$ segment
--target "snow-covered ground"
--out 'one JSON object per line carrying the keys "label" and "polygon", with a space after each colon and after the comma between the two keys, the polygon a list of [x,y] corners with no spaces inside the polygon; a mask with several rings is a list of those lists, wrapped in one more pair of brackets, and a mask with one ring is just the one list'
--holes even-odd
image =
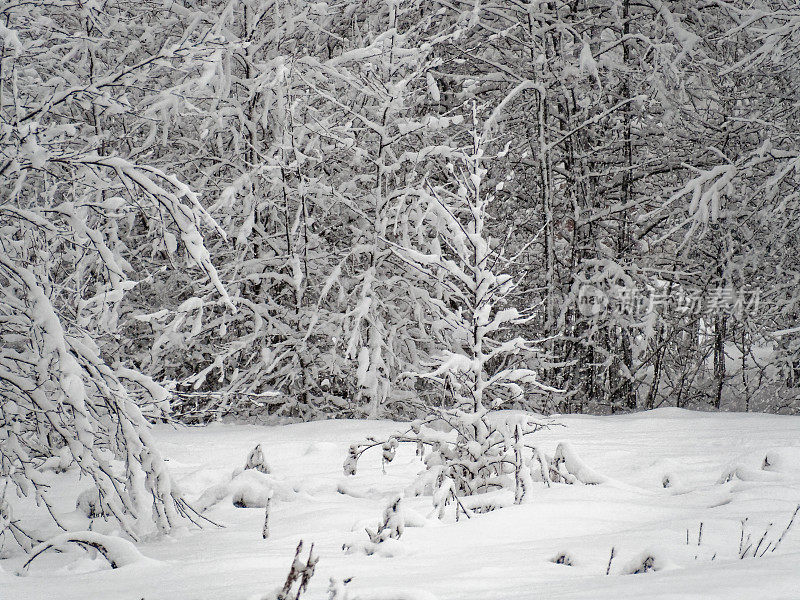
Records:
{"label": "snow-covered ground", "polygon": [[[412,448],[402,448],[383,474],[379,448],[363,456],[356,476],[346,477],[341,469],[349,444],[370,435],[383,436],[402,429],[402,424],[383,421],[331,421],[273,427],[221,424],[198,428],[156,427],[156,439],[187,499],[211,505],[206,514],[226,527],[191,528],[172,536],[136,545],[145,558],[112,570],[105,561],[77,549],[43,554],[32,563],[25,577],[16,576],[26,557],[17,555],[0,561],[0,600],[73,599],[219,600],[259,598],[283,583],[299,539],[313,544],[320,561],[304,599],[326,599],[329,578],[353,578],[347,587],[351,599],[603,599],[799,599],[800,590],[800,515],[775,552],[739,560],[742,532],[757,544],[771,523],[758,554],[781,535],[800,500],[800,417],[747,414],[714,414],[662,409],[653,412],[611,417],[566,416],[559,419],[564,425],[538,434],[537,441],[551,454],[559,441],[569,441],[586,464],[609,479],[601,485],[538,485],[530,502],[459,520],[427,518],[432,498],[405,496],[406,528],[399,541],[372,555],[343,551],[342,544],[367,542],[365,527],[376,527],[386,504],[412,482],[421,465]],[[52,476],[67,521],[79,524],[80,516],[71,514],[77,494],[88,485],[71,472]],[[249,471],[231,481],[233,470],[243,467],[249,451],[260,442],[272,475]],[[232,500],[243,495],[249,503],[263,503],[265,486],[272,489],[269,539],[262,539],[263,508],[237,508]],[[655,571],[632,575],[649,556]],[[562,554],[569,565],[554,562]]]}

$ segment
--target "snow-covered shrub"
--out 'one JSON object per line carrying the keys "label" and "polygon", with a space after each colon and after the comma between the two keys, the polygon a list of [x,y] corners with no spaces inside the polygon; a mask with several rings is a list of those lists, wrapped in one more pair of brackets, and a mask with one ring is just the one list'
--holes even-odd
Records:
{"label": "snow-covered shrub", "polygon": [[[351,446],[344,472],[354,474],[359,457],[368,449],[380,446],[384,464],[392,461],[399,443],[414,443],[427,468],[415,487],[417,493],[431,493],[436,514],[442,517],[448,504],[456,505],[456,519],[461,512],[469,516],[473,510],[458,498],[507,489],[513,490],[514,502],[523,502],[533,483],[530,459],[539,453],[523,439],[548,424],[534,415],[500,416],[499,407],[532,407],[540,396],[555,391],[539,383],[536,372],[543,352],[518,332],[532,318],[513,305],[514,278],[500,270],[509,264],[503,245],[489,235],[487,221],[494,194],[485,182],[491,162],[505,155],[503,150],[493,156],[487,153],[494,144],[498,119],[511,102],[536,88],[526,83],[512,89],[481,124],[481,116],[487,107],[471,104],[471,123],[458,140],[463,146],[446,153],[446,169],[438,185],[427,184],[398,196],[396,211],[402,223],[402,243],[393,248],[395,255],[408,266],[420,327],[439,349],[404,374],[407,379],[439,390],[440,408],[426,408],[427,416],[412,422],[409,431],[380,441],[373,439]],[[482,507],[472,504],[477,510],[487,510],[494,500]]]}
{"label": "snow-covered shrub", "polygon": [[270,502],[274,492],[271,486],[260,478],[245,478],[244,474],[236,478],[231,487],[232,492],[231,497],[233,505],[239,508],[266,508]]}
{"label": "snow-covered shrub", "polygon": [[265,474],[270,474],[270,468],[264,456],[261,444],[257,444],[253,449],[248,456],[244,469],[246,470],[253,469]]}
{"label": "snow-covered shrub", "polygon": [[393,249],[397,257],[410,266],[408,278],[414,289],[409,291],[418,307],[416,317],[424,336],[436,345],[428,357],[403,374],[417,385],[437,388],[439,406],[453,407],[461,411],[479,413],[483,407],[540,409],[548,395],[556,390],[540,383],[538,375],[545,353],[536,342],[522,334],[533,317],[533,311],[518,306],[514,299],[516,288],[513,277],[504,270],[512,268],[516,257],[506,257],[504,243],[489,235],[490,208],[497,192],[486,184],[490,167],[505,155],[503,149],[492,155],[488,151],[496,144],[495,129],[504,109],[516,98],[531,90],[531,86],[521,84],[510,91],[481,124],[479,115],[485,108],[472,103],[471,126],[462,133],[463,146],[448,153],[441,185],[427,185],[401,196],[396,210],[406,220],[403,243]]}
{"label": "snow-covered shrub", "polygon": [[782,478],[782,474],[773,470],[753,468],[747,465],[741,464],[733,464],[724,471],[717,480],[717,484],[725,484],[737,479],[742,481],[773,482]]}
{"label": "snow-covered shrub", "polygon": [[399,495],[385,507],[383,514],[382,521],[375,530],[366,529],[366,532],[371,542],[377,544],[389,539],[399,539],[404,531],[405,523],[402,503],[402,499]]}
{"label": "snow-covered shrub", "polygon": [[[265,458],[261,444],[257,444],[249,454],[243,470],[235,470],[228,489],[231,494],[233,504],[238,507],[245,508],[263,507],[268,510],[271,498],[275,492],[275,487],[279,488],[279,495],[285,499],[287,495],[293,495],[293,490],[288,490],[286,486],[279,485],[270,474],[271,470]],[[268,535],[268,525],[265,519],[265,530]]]}
{"label": "snow-covered shrub", "polygon": [[381,448],[383,465],[394,459],[399,444],[413,444],[426,467],[413,486],[416,494],[431,494],[434,502],[434,513],[441,518],[447,505],[454,504],[457,517],[461,512],[469,516],[473,511],[462,503],[458,498],[502,490],[513,490],[515,503],[521,503],[530,493],[534,479],[531,470],[539,472],[539,464],[531,461],[539,452],[525,438],[550,425],[549,420],[522,413],[491,411],[484,408],[473,413],[456,409],[436,411],[424,419],[414,420],[407,431],[382,440],[371,438],[351,446],[344,467],[345,474],[354,475],[360,458],[370,449]]}
{"label": "snow-covered shrub", "polygon": [[218,482],[211,485],[204,490],[193,504],[198,511],[203,512],[225,500],[240,508],[265,508],[271,500],[286,502],[294,500],[298,493],[296,489],[275,475],[267,474],[255,469],[244,469],[238,468],[231,473],[222,477]]}
{"label": "snow-covered shrub", "polygon": [[393,547],[403,534],[405,527],[405,516],[401,496],[397,496],[384,507],[382,518],[375,528],[364,528],[370,541],[364,542],[345,543],[342,548],[347,552],[362,551],[369,556],[376,553],[391,557],[395,553]]}

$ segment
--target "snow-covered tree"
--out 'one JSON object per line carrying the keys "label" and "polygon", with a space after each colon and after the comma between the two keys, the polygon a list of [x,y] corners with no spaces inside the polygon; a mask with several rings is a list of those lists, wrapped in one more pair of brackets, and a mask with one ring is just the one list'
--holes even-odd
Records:
{"label": "snow-covered tree", "polygon": [[531,317],[522,313],[508,301],[515,286],[511,276],[499,270],[515,257],[505,257],[503,240],[493,239],[489,234],[487,222],[495,191],[486,188],[487,163],[498,157],[490,155],[490,138],[500,114],[515,97],[528,91],[539,92],[532,82],[524,82],[513,89],[482,126],[479,122],[477,106],[473,103],[466,148],[452,152],[446,159],[450,180],[442,184],[431,184],[407,196],[411,206],[403,209],[419,222],[414,232],[407,232],[405,243],[394,248],[396,255],[412,266],[420,275],[415,281],[419,288],[428,289],[428,293],[417,299],[426,314],[421,323],[445,344],[431,355],[429,370],[407,374],[436,381],[450,398],[445,398],[445,402],[462,410],[476,413],[502,405],[539,406],[528,394],[546,389],[537,379],[537,367],[541,352],[531,341],[515,334],[514,327],[525,323]]}
{"label": "snow-covered tree", "polygon": [[145,414],[160,415],[168,406],[166,389],[131,367],[117,354],[125,342],[118,337],[129,291],[153,274],[137,269],[137,255],[159,250],[174,261],[189,261],[214,285],[221,302],[233,308],[203,241],[202,227],[216,227],[196,196],[181,180],[163,169],[149,149],[151,138],[163,133],[151,116],[157,104],[179,103],[182,92],[202,82],[205,64],[214,60],[215,47],[187,23],[182,9],[110,1],[75,6],[49,1],[3,7],[3,46],[0,88],[0,186],[4,200],[0,207],[0,440],[0,476],[22,494],[49,508],[48,487],[36,467],[63,447],[96,489],[100,514],[116,520],[133,539],[157,529],[168,532],[188,513],[151,438]]}

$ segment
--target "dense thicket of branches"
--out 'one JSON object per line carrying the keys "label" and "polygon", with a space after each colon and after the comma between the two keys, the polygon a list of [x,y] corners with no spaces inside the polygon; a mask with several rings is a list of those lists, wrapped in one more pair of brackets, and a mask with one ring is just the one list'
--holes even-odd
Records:
{"label": "dense thicket of branches", "polygon": [[43,495],[34,472],[39,461],[64,446],[96,483],[105,510],[135,536],[150,503],[161,529],[170,529],[182,507],[148,435],[145,417],[167,411],[200,420],[227,413],[309,419],[322,415],[410,415],[434,407],[498,405],[543,410],[606,412],[664,405],[794,410],[800,378],[798,230],[800,226],[800,8],[788,0],[690,2],[685,0],[411,1],[199,0],[176,2],[46,0],[6,4],[0,12],[0,119],[0,473],[24,494]]}

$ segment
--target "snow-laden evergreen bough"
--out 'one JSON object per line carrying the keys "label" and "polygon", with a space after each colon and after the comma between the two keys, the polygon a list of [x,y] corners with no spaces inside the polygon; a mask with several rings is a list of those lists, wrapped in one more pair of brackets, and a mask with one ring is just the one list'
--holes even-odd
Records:
{"label": "snow-laden evergreen bough", "polygon": [[[94,511],[115,522],[132,539],[170,530],[192,514],[176,490],[152,438],[145,414],[160,416],[168,409],[168,390],[119,359],[125,340],[118,326],[130,308],[126,298],[150,273],[147,258],[159,253],[175,263],[183,258],[211,281],[223,303],[233,308],[202,239],[201,226],[216,227],[190,188],[158,165],[144,160],[158,127],[150,117],[155,105],[166,115],[182,91],[204,85],[202,63],[214,60],[213,42],[201,32],[187,29],[179,8],[159,10],[129,2],[108,2],[102,11],[94,4],[74,6],[56,2],[38,2],[4,7],[2,71],[0,85],[0,190],[0,372],[0,477],[2,485],[0,544],[15,543],[29,551],[45,532],[32,533],[12,515],[12,497],[24,495],[46,509],[59,529],[66,529],[50,508],[47,477],[41,470],[54,455],[67,465],[73,462],[95,491]],[[62,36],[61,31],[82,31],[82,36]],[[176,80],[175,68],[184,74]]]}

